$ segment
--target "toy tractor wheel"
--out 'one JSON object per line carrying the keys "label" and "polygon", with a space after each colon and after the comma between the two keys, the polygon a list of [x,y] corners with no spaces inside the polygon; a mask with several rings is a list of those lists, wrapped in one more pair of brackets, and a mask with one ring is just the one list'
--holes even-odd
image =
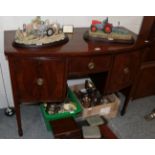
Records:
{"label": "toy tractor wheel", "polygon": [[54,34],[54,30],[52,28],[48,28],[46,32],[47,32],[47,36],[52,36]]}
{"label": "toy tractor wheel", "polygon": [[112,26],[108,25],[105,25],[104,30],[105,33],[111,33],[112,31]]}
{"label": "toy tractor wheel", "polygon": [[94,32],[98,31],[97,30],[97,27],[94,25],[91,26],[91,31]]}

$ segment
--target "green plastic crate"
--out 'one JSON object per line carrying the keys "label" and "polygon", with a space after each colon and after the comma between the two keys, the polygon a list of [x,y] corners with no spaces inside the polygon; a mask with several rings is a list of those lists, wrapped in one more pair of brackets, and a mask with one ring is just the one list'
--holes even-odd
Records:
{"label": "green plastic crate", "polygon": [[48,130],[50,131],[51,130],[51,126],[49,122],[53,120],[56,120],[69,117],[75,117],[73,118],[77,117],[77,116],[82,110],[81,105],[80,107],[80,103],[76,96],[72,91],[71,89],[68,89],[68,97],[76,106],[77,107],[75,111],[67,112],[60,113],[54,114],[49,114],[46,112],[44,107],[42,103],[40,106],[40,108],[45,122],[47,129]]}

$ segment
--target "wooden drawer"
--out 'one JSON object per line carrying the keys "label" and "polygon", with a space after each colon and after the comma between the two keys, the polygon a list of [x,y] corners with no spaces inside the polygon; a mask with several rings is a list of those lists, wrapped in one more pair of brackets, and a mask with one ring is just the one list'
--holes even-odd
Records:
{"label": "wooden drawer", "polygon": [[86,74],[93,73],[103,72],[109,70],[112,60],[111,56],[89,56],[85,57],[80,57],[70,58],[69,61],[69,75],[77,75],[81,74],[82,75]]}

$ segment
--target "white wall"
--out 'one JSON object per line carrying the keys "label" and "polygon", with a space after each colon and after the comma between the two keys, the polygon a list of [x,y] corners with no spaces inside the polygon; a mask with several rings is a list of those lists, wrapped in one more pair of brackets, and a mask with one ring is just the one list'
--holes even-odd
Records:
{"label": "white wall", "polygon": [[[11,88],[10,81],[9,72],[7,62],[4,55],[4,33],[3,35],[4,30],[8,30],[17,29],[17,28],[22,26],[24,22],[25,23],[29,23],[34,17],[35,16],[0,16],[0,63],[2,70],[4,79],[4,83],[7,93],[9,103],[12,107],[13,104]],[[102,20],[106,17],[104,16],[43,16],[42,19],[48,19],[51,21],[60,23],[61,25],[70,24],[74,25],[74,27],[89,27],[92,19]],[[109,18],[109,22],[113,23],[114,26],[116,26],[118,22],[119,21],[121,25],[126,27],[138,34],[140,29],[141,24],[143,17],[141,16],[110,16]],[[3,100],[6,98],[4,93],[1,93],[0,95],[0,108],[3,107],[7,106],[6,103],[6,101],[2,101],[1,103],[1,98],[3,98]],[[69,84],[71,84],[75,83],[75,81],[69,81]],[[0,82],[0,87],[2,87],[1,85],[2,81],[1,80]],[[80,82],[82,81],[77,81]]]}

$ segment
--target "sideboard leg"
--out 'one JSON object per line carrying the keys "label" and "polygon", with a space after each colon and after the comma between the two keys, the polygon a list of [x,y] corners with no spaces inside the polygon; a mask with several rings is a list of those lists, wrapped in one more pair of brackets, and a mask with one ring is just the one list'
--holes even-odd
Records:
{"label": "sideboard leg", "polygon": [[20,105],[19,103],[15,104],[16,116],[16,117],[18,128],[18,132],[19,136],[23,136],[23,132],[21,122],[21,118],[20,109]]}
{"label": "sideboard leg", "polygon": [[121,114],[121,116],[125,115],[129,101],[130,101],[130,97],[127,96],[124,103],[123,107],[120,114]]}
{"label": "sideboard leg", "polygon": [[19,130],[18,128],[18,133],[21,138],[23,136],[23,132],[21,127]]}
{"label": "sideboard leg", "polygon": [[125,115],[129,101],[130,101],[132,92],[132,86],[128,87],[125,91],[125,95],[127,97],[125,99],[124,104],[120,113],[122,117],[124,115]]}

